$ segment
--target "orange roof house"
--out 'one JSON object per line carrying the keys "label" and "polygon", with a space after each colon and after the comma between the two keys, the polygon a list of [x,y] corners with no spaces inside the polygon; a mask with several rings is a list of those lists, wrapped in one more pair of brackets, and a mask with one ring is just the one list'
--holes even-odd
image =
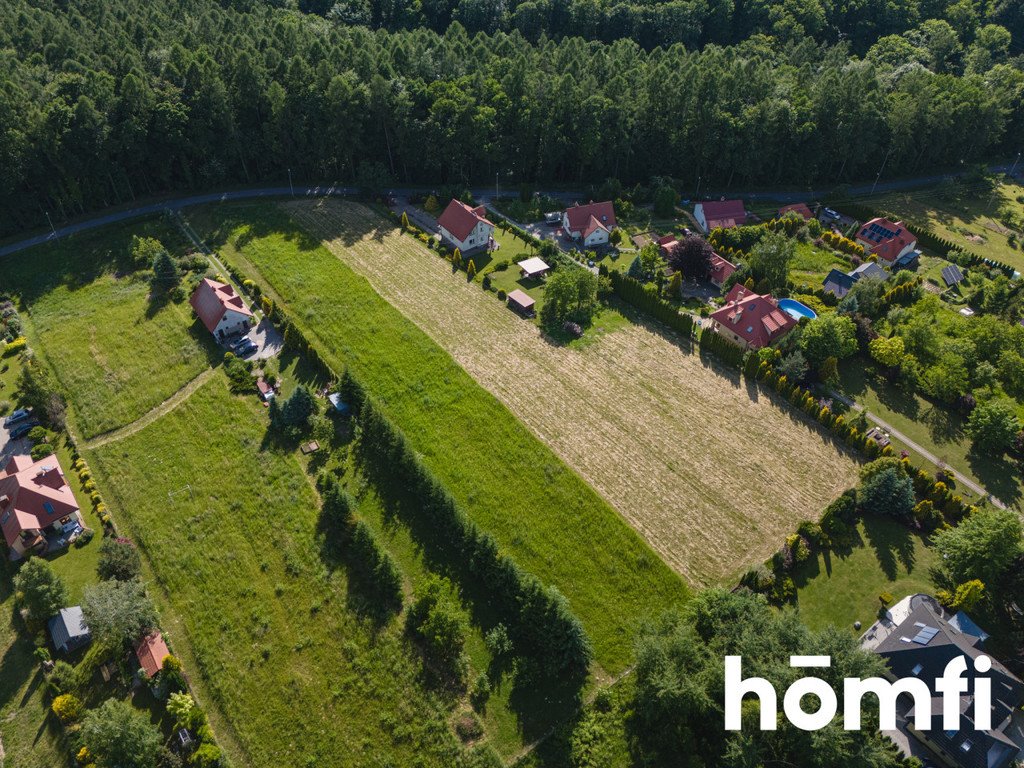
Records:
{"label": "orange roof house", "polygon": [[863,225],[856,235],[856,242],[862,245],[866,252],[876,254],[879,259],[891,264],[904,255],[913,251],[917,244],[916,238],[906,229],[904,222],[895,222],[883,217],[876,217]]}
{"label": "orange roof house", "polygon": [[161,633],[156,631],[141,639],[135,648],[136,657],[141,668],[147,677],[152,678],[161,670],[165,658],[171,654]]}
{"label": "orange roof house", "polygon": [[666,259],[679,242],[677,238],[673,235],[669,234],[661,237],[656,240],[662,256]]}
{"label": "orange roof house", "polygon": [[801,202],[801,203],[790,204],[778,209],[778,217],[781,218],[787,213],[792,211],[798,213],[806,220],[810,220],[815,217],[806,204]]}
{"label": "orange roof house", "polygon": [[440,234],[451,246],[463,252],[478,250],[488,245],[495,225],[486,218],[486,209],[482,206],[472,207],[456,199],[452,199],[438,220]]}
{"label": "orange roof house", "polygon": [[747,214],[742,200],[721,200],[696,203],[694,210],[694,216],[702,230],[707,233],[716,228],[730,228],[745,225],[747,221]]}
{"label": "orange roof house", "polygon": [[779,309],[775,298],[770,295],[759,295],[737,283],[731,289],[722,308],[711,314],[712,327],[716,332],[747,349],[759,349],[770,344],[788,333],[798,322],[785,311]]}
{"label": "orange roof house", "polygon": [[43,553],[50,549],[58,549],[69,544],[76,532],[84,527],[78,504],[55,456],[51,454],[35,461],[25,454],[12,456],[0,476],[0,522],[11,559],[16,560],[30,553]]}
{"label": "orange roof house", "polygon": [[608,244],[611,231],[617,224],[612,201],[605,201],[583,205],[576,205],[566,209],[563,215],[563,229],[568,236],[577,240],[582,240],[584,245],[593,246]]}
{"label": "orange roof house", "polygon": [[230,285],[206,278],[201,281],[193,293],[190,303],[197,315],[210,332],[219,340],[234,333],[247,330],[253,313]]}

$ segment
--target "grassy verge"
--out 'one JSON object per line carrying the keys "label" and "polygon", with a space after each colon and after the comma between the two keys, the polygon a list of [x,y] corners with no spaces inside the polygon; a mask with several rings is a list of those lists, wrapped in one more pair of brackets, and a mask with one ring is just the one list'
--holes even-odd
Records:
{"label": "grassy verge", "polygon": [[160,220],[154,219],[97,230],[32,249],[4,259],[4,287],[16,293],[22,304],[32,310],[33,345],[45,338],[48,360],[64,389],[73,394],[74,422],[81,435],[87,439],[132,422],[163,401],[209,366],[212,341],[194,318],[188,303],[152,305],[148,298],[149,284],[137,274],[130,273],[131,235],[157,237],[175,256],[185,253],[185,244],[176,231]]}
{"label": "grassy verge", "polygon": [[856,537],[848,546],[817,553],[815,559],[802,566],[795,575],[798,592],[798,608],[801,620],[815,631],[831,625],[852,630],[854,621],[860,621],[865,629],[874,621],[880,605],[879,594],[887,591],[897,600],[918,592],[934,594],[936,587],[930,576],[930,569],[937,564],[938,556],[923,537],[897,522],[877,517],[869,517],[858,523]]}
{"label": "grassy verge", "polygon": [[[493,534],[520,564],[546,582],[556,585],[569,599],[593,641],[598,663],[611,673],[629,664],[633,630],[638,618],[686,598],[686,588],[615,512],[419,329],[377,295],[373,288],[272,205],[219,208],[193,220],[199,230],[228,260],[245,271],[261,276],[338,369],[347,365],[383,404],[390,417],[403,429],[426,462],[480,526]],[[394,230],[388,222],[369,214],[363,221],[364,231],[347,233],[354,241]]]}

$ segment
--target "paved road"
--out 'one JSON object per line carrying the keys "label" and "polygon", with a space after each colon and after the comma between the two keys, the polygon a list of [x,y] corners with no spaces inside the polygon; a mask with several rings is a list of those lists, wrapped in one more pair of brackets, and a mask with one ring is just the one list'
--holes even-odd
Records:
{"label": "paved road", "polygon": [[[881,428],[892,437],[903,443],[937,466],[945,466],[946,470],[954,475],[958,481],[982,497],[988,497],[995,506],[1005,510],[1006,505],[1000,500],[991,494],[983,487],[942,461],[932,453],[909,438],[890,424],[872,413],[867,411],[866,415],[868,419]],[[865,411],[863,407],[852,400],[832,390],[831,395],[856,411]]]}
{"label": "paved road", "polygon": [[[59,238],[114,223],[197,205],[261,198],[296,196],[308,197],[327,196],[355,196],[358,192],[357,188],[326,184],[314,186],[269,186],[172,198],[95,217],[75,223],[57,227],[54,231],[25,239],[0,248],[0,257]],[[714,198],[723,195],[755,200],[768,199],[786,203],[824,197],[829,190],[778,191],[706,190],[703,197]],[[884,181],[877,184],[876,192],[887,192],[930,185],[961,174],[947,173]],[[543,194],[568,204],[580,198],[580,192],[564,191],[547,191]],[[483,187],[470,190],[472,195],[486,205],[494,199],[493,188]],[[850,195],[870,194],[873,186],[872,182],[849,187]],[[388,194],[403,196],[422,193],[422,189],[394,188]],[[992,172],[1007,172],[1012,165],[1008,163],[989,166]]]}

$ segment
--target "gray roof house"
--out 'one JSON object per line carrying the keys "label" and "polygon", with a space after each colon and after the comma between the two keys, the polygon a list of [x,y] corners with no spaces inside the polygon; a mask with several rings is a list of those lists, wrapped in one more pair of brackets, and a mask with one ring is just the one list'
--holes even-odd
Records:
{"label": "gray roof house", "polygon": [[[987,635],[963,611],[951,617],[933,597],[916,593],[898,602],[861,637],[861,645],[884,658],[893,679],[915,676],[925,681],[932,694],[932,729],[921,732],[914,727],[914,708],[912,698],[903,695],[897,705],[897,731],[885,732],[907,757],[916,756],[926,765],[940,764],[960,768],[1006,768],[1014,761],[1024,758],[1024,714],[1020,710],[1024,697],[1024,683],[993,658],[988,677],[991,681],[991,730],[979,731],[974,728],[974,678],[978,676],[971,660],[986,653],[981,649]],[[958,732],[941,729],[942,694],[937,692],[936,685],[948,662],[959,656],[967,657],[967,670],[963,676],[969,681],[968,693],[960,696],[961,728]]]}
{"label": "gray roof house", "polygon": [[91,633],[85,622],[81,607],[76,606],[61,609],[60,613],[50,619],[47,625],[55,648],[59,651],[67,653],[77,649],[91,642]]}
{"label": "gray roof house", "polygon": [[888,279],[889,273],[875,262],[865,262],[848,273],[844,273],[837,269],[832,269],[823,281],[823,289],[834,294],[837,298],[842,299],[849,293],[855,283],[862,278],[872,278],[884,281]]}

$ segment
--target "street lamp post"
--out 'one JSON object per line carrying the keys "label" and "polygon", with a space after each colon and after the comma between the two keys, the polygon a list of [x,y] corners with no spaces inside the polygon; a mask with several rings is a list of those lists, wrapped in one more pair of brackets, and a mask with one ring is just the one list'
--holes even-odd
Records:
{"label": "street lamp post", "polygon": [[499,173],[497,170],[495,173],[495,200],[497,200],[499,196]]}
{"label": "street lamp post", "polygon": [[871,194],[874,194],[876,188],[881,175],[884,170],[884,168],[891,153],[892,149],[890,148],[885,157],[876,177],[871,189]]}
{"label": "street lamp post", "polygon": [[45,214],[53,236],[56,237],[56,231],[51,219],[49,212],[45,210]]}
{"label": "street lamp post", "polygon": [[294,198],[294,189],[292,181],[292,177],[290,168],[287,168],[288,172],[289,184],[291,194]]}
{"label": "street lamp post", "polygon": [[1018,152],[1015,160],[1008,174],[1012,179],[1015,169],[1019,162],[1021,157],[1022,152]]}

